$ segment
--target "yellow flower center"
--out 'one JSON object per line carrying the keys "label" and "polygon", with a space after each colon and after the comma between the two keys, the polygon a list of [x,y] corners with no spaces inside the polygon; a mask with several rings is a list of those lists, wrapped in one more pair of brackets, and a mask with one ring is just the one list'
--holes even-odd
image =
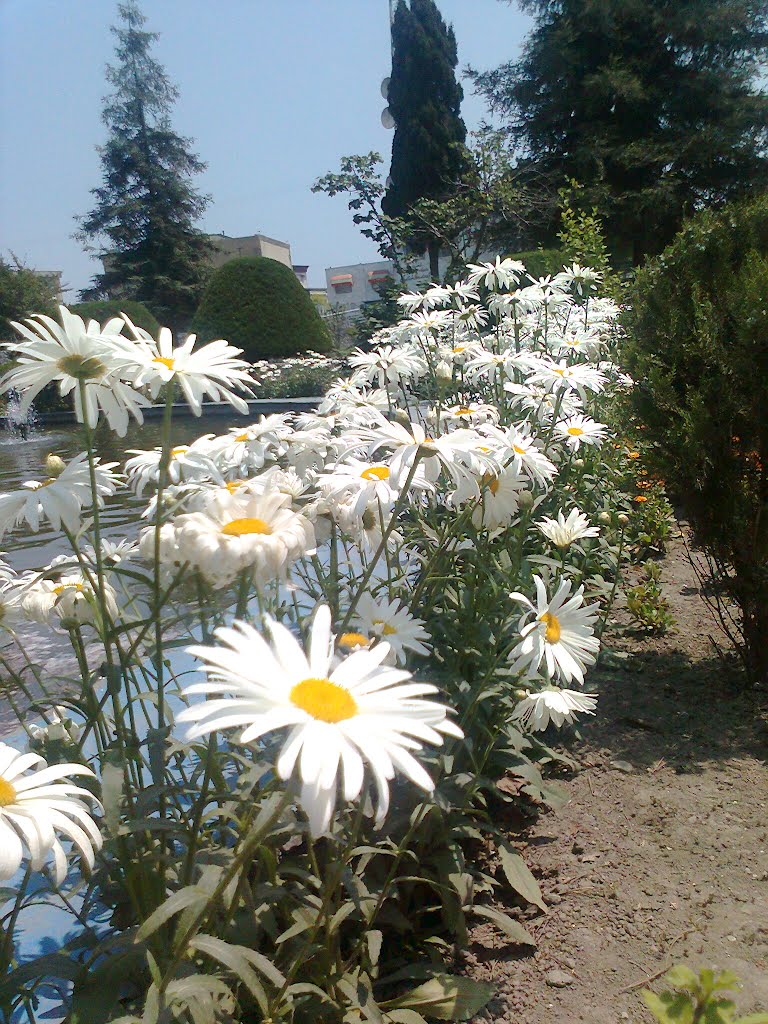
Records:
{"label": "yellow flower center", "polygon": [[453,347],[452,352],[456,354],[460,354],[461,353],[466,349],[466,345],[461,345]]}
{"label": "yellow flower center", "polygon": [[361,478],[368,480],[377,480],[382,481],[388,479],[390,475],[390,469],[384,466],[373,466],[364,470],[361,474]]}
{"label": "yellow flower center", "polygon": [[79,592],[83,592],[84,588],[83,584],[79,582],[73,583],[60,584],[53,588],[53,593],[60,597],[67,589],[73,589]]}
{"label": "yellow flower center", "polygon": [[107,371],[107,366],[94,356],[87,357],[79,354],[70,354],[59,359],[56,364],[59,370],[79,381],[99,380]]}
{"label": "yellow flower center", "polygon": [[242,432],[235,437],[235,441],[242,443],[250,441],[251,439],[248,432]]}
{"label": "yellow flower center", "polygon": [[175,362],[173,358],[162,357],[158,357],[154,359],[153,358],[152,362],[163,366],[169,370],[173,371],[175,368]]}
{"label": "yellow flower center", "polygon": [[334,724],[353,717],[357,714],[358,710],[355,700],[347,690],[325,678],[306,678],[292,687],[289,697],[291,703],[298,707],[317,720]]}
{"label": "yellow flower center", "polygon": [[546,624],[545,641],[551,644],[555,644],[559,642],[561,635],[561,627],[558,618],[547,611],[538,619]]}
{"label": "yellow flower center", "polygon": [[492,494],[496,495],[499,489],[500,483],[499,478],[491,474],[485,474],[482,478],[482,485],[490,490]]}
{"label": "yellow flower center", "polygon": [[582,428],[575,426],[571,426],[567,428],[567,433],[572,436],[580,436],[584,434],[584,430]]}
{"label": "yellow flower center", "polygon": [[526,454],[526,449],[521,447],[517,445],[513,445],[513,450],[517,453],[521,455]]}
{"label": "yellow flower center", "polygon": [[0,776],[0,807],[3,807],[11,805],[15,803],[17,799],[17,794],[15,789],[12,784]]}
{"label": "yellow flower center", "polygon": [[234,493],[248,481],[238,479],[224,483],[226,488],[232,495]]}
{"label": "yellow flower center", "polygon": [[397,629],[387,623],[382,619],[372,619],[372,626],[382,626],[381,631],[382,635],[387,636],[393,635],[397,633]]}
{"label": "yellow flower center", "polygon": [[188,446],[179,446],[172,449],[171,448],[170,455],[171,458],[177,458],[182,455],[188,451]]}
{"label": "yellow flower center", "polygon": [[463,417],[470,416],[473,414],[473,410],[466,408],[459,408],[454,411],[454,415],[458,417]]}
{"label": "yellow flower center", "polygon": [[555,368],[553,368],[553,373],[561,377],[565,377],[567,374],[567,370],[563,369]]}
{"label": "yellow flower center", "polygon": [[269,535],[273,532],[271,526],[263,520],[258,518],[247,518],[238,518],[229,522],[222,527],[222,533],[229,536],[239,536],[256,534],[265,535]]}
{"label": "yellow flower center", "polygon": [[341,635],[337,641],[337,645],[344,648],[349,649],[360,646],[366,646],[369,642],[369,638],[363,634],[358,632],[348,632]]}

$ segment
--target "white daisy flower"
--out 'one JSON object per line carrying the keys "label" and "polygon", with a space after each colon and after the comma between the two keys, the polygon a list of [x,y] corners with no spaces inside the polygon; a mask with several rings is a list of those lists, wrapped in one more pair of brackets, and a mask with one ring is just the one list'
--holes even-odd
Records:
{"label": "white daisy flower", "polygon": [[473,522],[476,528],[495,530],[510,523],[518,511],[520,502],[520,495],[528,489],[528,478],[524,476],[513,466],[509,466],[483,475],[481,482],[482,488],[481,498],[473,513]]}
{"label": "white daisy flower", "polygon": [[[218,478],[221,479],[210,452],[210,435],[198,439],[191,445],[181,445],[171,448],[166,480],[171,486],[186,482],[200,482]],[[128,454],[135,456],[126,462],[125,467],[129,485],[139,498],[149,485],[159,484],[162,449],[158,447],[150,451],[140,450],[129,450]]]}
{"label": "white daisy flower", "polygon": [[404,665],[407,659],[407,650],[424,656],[429,653],[429,649],[422,641],[430,641],[430,636],[424,627],[424,621],[415,617],[400,599],[390,599],[386,596],[375,598],[369,593],[362,593],[354,612],[354,621],[366,636],[379,638],[389,643],[399,664]]}
{"label": "white daisy flower", "polygon": [[[92,624],[96,621],[98,605],[97,599],[89,580],[79,572],[69,572],[55,580],[34,578],[25,586],[22,601],[22,606],[27,616],[34,621],[49,625],[60,625],[65,629]],[[118,617],[117,598],[114,589],[105,580],[103,595],[107,613],[113,621]]]}
{"label": "white daisy flower", "polygon": [[134,326],[126,316],[126,321],[137,339],[136,353],[139,370],[134,382],[136,386],[147,386],[153,398],[157,397],[162,387],[172,382],[178,384],[193,414],[201,416],[203,399],[207,394],[212,401],[226,401],[244,415],[248,412],[247,402],[234,391],[238,391],[252,397],[257,383],[251,378],[249,364],[239,357],[242,351],[223,340],[215,340],[195,350],[196,335],[189,334],[182,344],[174,347],[172,332],[166,327],[161,327],[156,343],[149,333]]}
{"label": "white daisy flower", "polygon": [[64,306],[59,306],[61,325],[49,317],[41,315],[26,320],[24,324],[12,322],[14,327],[26,340],[3,346],[16,354],[15,366],[0,380],[0,390],[15,389],[21,393],[20,412],[25,415],[37,394],[50,383],[57,382],[61,396],[73,394],[76,418],[94,428],[102,411],[112,428],[122,437],[126,433],[130,414],[143,423],[142,409],[151,403],[129,385],[133,382],[135,363],[135,346],[119,333],[124,324],[119,318],[111,319],[103,328],[93,319],[87,324]]}
{"label": "white daisy flower", "polygon": [[355,512],[360,515],[370,503],[378,503],[385,509],[389,509],[397,499],[399,492],[392,487],[390,468],[386,462],[370,462],[349,457],[345,462],[337,464],[332,471],[320,475],[317,479],[317,484],[321,491],[330,498],[343,502],[348,498],[352,501]]}
{"label": "white daisy flower", "polygon": [[544,731],[551,721],[558,729],[565,723],[572,723],[575,713],[594,714],[597,703],[597,698],[576,691],[551,687],[526,696],[518,704],[513,713],[513,720],[517,721],[530,732]]}
{"label": "white daisy flower", "polygon": [[190,741],[219,729],[241,728],[239,743],[248,744],[277,729],[290,729],[277,759],[277,776],[287,781],[297,769],[301,784],[300,799],[314,837],[328,832],[335,809],[340,775],[344,800],[356,800],[363,787],[367,765],[377,789],[376,821],[381,824],[389,807],[389,784],[398,770],[427,792],[432,792],[434,783],[414,755],[426,743],[441,745],[443,734],[461,737],[461,730],[447,718],[447,707],[422,697],[437,691],[431,684],[412,682],[408,672],[381,665],[389,652],[389,645],[381,642],[370,649],[359,649],[339,661],[334,654],[330,610],[322,605],[315,614],[307,653],[283,625],[267,619],[271,645],[250,625],[237,621],[233,627],[216,630],[219,647],[192,647],[190,653],[201,659],[209,680],[186,688],[186,694],[231,694],[188,707],[176,719],[190,726],[185,737]]}
{"label": "white daisy flower", "polygon": [[[25,481],[19,489],[0,495],[0,536],[25,520],[34,532],[38,532],[42,519],[48,519],[56,531],[63,526],[71,532],[76,532],[80,524],[82,507],[91,505],[92,495],[87,455],[82,453],[66,464],[59,474],[43,480]],[[111,471],[118,463],[102,463],[95,458],[95,470],[98,508],[103,508],[105,498],[114,495],[120,478]]]}
{"label": "white daisy flower", "polygon": [[399,347],[383,346],[368,352],[357,350],[349,356],[349,363],[354,368],[353,381],[358,384],[376,384],[381,388],[391,385],[396,385],[400,379],[412,381],[418,380],[426,371],[426,363],[421,353],[413,345],[404,345]]}
{"label": "white daisy flower", "polygon": [[534,370],[528,378],[528,382],[532,384],[539,383],[551,390],[559,391],[563,389],[576,391],[584,402],[586,389],[599,394],[604,389],[606,381],[604,374],[595,367],[587,363],[576,363],[569,365],[564,359],[557,362],[540,360],[538,369]]}
{"label": "white daisy flower", "polygon": [[548,598],[545,585],[539,576],[534,576],[533,580],[537,591],[537,602],[535,606],[524,594],[514,593],[509,597],[527,606],[529,610],[521,617],[519,625],[521,640],[509,654],[513,672],[524,672],[529,678],[536,675],[543,660],[547,678],[561,677],[567,683],[574,679],[583,685],[585,668],[595,663],[600,644],[594,633],[594,627],[599,611],[598,604],[583,606],[583,585],[571,596],[572,581],[562,579],[552,599]]}
{"label": "white daisy flower", "polygon": [[17,581],[12,579],[0,580],[0,629],[5,629],[12,632],[16,625],[24,619],[25,615],[22,603],[23,589]]}
{"label": "white daisy flower", "polygon": [[566,518],[562,511],[558,511],[556,519],[547,517],[536,523],[541,532],[558,548],[565,548],[577,540],[598,536],[600,532],[599,527],[591,526],[588,517],[580,512],[578,508],[573,508]]}
{"label": "white daisy flower", "polygon": [[555,434],[564,440],[568,446],[575,451],[579,449],[582,444],[593,445],[600,445],[605,439],[609,429],[606,425],[597,422],[589,417],[580,414],[576,414],[558,422],[555,426]]}
{"label": "white daisy flower", "polygon": [[500,256],[497,256],[495,262],[487,262],[479,264],[468,264],[467,282],[471,285],[483,284],[490,289],[499,289],[512,287],[517,284],[521,276],[525,271],[525,265],[520,261],[507,258],[502,260]]}
{"label": "white daisy flower", "polygon": [[314,550],[315,538],[312,524],[305,516],[290,510],[291,496],[275,491],[260,493],[247,491],[224,495],[214,503],[209,504],[206,511],[179,515],[174,523],[177,552],[171,551],[172,556],[197,568],[215,586],[226,586],[243,570],[250,569],[268,578],[274,578],[296,559]]}
{"label": "white daisy flower", "polygon": [[66,776],[78,775],[93,777],[93,772],[87,767],[77,764],[59,764],[51,767],[36,753],[21,753],[4,743],[0,743],[0,881],[12,878],[20,868],[27,848],[32,870],[41,871],[49,857],[53,856],[53,877],[57,887],[63,883],[68,869],[67,858],[57,832],[71,841],[90,870],[95,863],[94,851],[102,847],[102,837],[91,815],[89,803],[101,810],[99,802],[86,790],[72,784]]}

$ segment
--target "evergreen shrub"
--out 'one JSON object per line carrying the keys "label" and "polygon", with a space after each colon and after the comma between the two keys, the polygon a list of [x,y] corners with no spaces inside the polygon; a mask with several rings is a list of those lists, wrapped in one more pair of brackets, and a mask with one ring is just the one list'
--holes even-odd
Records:
{"label": "evergreen shrub", "polygon": [[144,303],[129,299],[111,299],[109,300],[96,300],[83,302],[69,307],[72,312],[77,314],[85,320],[93,319],[103,324],[110,319],[123,313],[130,318],[133,324],[146,330],[155,338],[161,325]]}
{"label": "evergreen shrub", "polygon": [[626,316],[628,335],[626,362],[635,381],[634,402],[645,423],[661,469],[673,497],[680,501],[727,594],[737,602],[741,612],[740,628],[744,659],[753,679],[768,675],[768,463],[768,195],[731,205],[718,212],[704,211],[691,220],[666,250],[637,274],[631,307]]}
{"label": "evergreen shrub", "polygon": [[193,321],[192,330],[204,341],[222,338],[244,350],[244,358],[250,360],[275,357],[286,357],[307,351],[324,352],[332,349],[331,339],[311,299],[290,268],[266,257],[243,257],[228,262],[212,275]]}

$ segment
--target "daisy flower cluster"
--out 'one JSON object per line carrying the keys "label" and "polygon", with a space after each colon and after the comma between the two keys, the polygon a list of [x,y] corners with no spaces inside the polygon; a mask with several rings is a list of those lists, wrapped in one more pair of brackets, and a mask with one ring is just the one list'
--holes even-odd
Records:
{"label": "daisy flower cluster", "polygon": [[[415,800],[439,808],[446,774],[484,773],[462,750],[509,751],[510,737],[562,725],[596,712],[596,696],[586,691],[619,562],[608,403],[631,384],[614,360],[619,307],[599,295],[599,275],[575,264],[552,278],[532,279],[518,261],[501,258],[468,267],[464,280],[401,295],[402,318],[348,358],[349,375],[337,378],[312,412],[253,416],[247,404],[266,368],[249,367],[224,339],[200,346],[192,336],[177,341],[164,327],[155,339],[123,317],[99,326],[62,309],[59,323],[41,316],[16,325],[22,339],[8,346],[15,362],[2,380],[28,403],[50,382],[74,397],[77,416],[87,427],[85,451],[68,462],[51,457],[37,478],[0,497],[0,530],[11,543],[16,528],[37,532],[44,521],[66,534],[73,551],[34,572],[0,571],[0,630],[13,639],[21,628],[50,628],[71,641],[82,677],[81,696],[63,711],[52,693],[45,725],[32,731],[34,754],[0,748],[0,877],[10,877],[25,860],[35,871],[52,859],[54,884],[63,883],[68,863],[62,840],[90,867],[102,843],[98,803],[68,777],[109,768],[111,789],[120,764],[123,816],[174,816],[174,828],[188,828],[188,865],[216,850],[230,833],[216,822],[231,814],[234,832],[249,816],[255,790],[238,789],[250,771],[289,802],[308,839],[346,834],[355,850],[364,818],[377,828],[391,821],[397,802]],[[181,394],[193,415],[201,415],[205,399],[230,404],[234,426],[183,444],[174,440],[170,418],[160,447],[130,450],[123,466],[100,461],[91,430],[102,417],[119,436],[147,406]],[[55,736],[77,750],[90,735],[96,752],[50,769],[39,759]],[[127,497],[140,512],[122,534],[104,536],[103,508]],[[180,779],[178,801],[166,793],[175,772]]]}

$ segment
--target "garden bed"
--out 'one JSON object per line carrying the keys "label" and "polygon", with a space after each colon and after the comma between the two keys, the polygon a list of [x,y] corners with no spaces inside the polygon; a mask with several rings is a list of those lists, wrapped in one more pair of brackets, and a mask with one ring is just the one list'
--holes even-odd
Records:
{"label": "garden bed", "polygon": [[626,658],[607,656],[592,678],[599,682],[600,714],[585,723],[570,752],[581,768],[565,783],[570,801],[562,810],[541,816],[527,836],[526,859],[539,879],[549,910],[524,922],[540,945],[532,956],[521,956],[521,947],[504,946],[488,925],[475,930],[465,965],[476,978],[493,980],[499,993],[479,1019],[547,1024],[555,1020],[604,1024],[645,1019],[637,993],[675,962],[733,970],[744,981],[743,1012],[762,1007],[768,1000],[768,764],[768,723],[763,690],[745,690],[737,669],[718,656],[711,638],[725,644],[701,595],[682,537],[676,537],[662,563],[663,588],[677,624],[665,637],[638,634],[619,609],[606,645]]}

